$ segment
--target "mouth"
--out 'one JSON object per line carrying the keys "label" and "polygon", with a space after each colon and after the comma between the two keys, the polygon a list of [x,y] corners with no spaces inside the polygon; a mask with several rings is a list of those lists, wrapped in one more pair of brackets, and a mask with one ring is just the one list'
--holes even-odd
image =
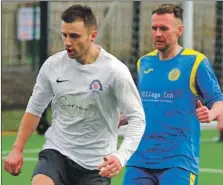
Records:
{"label": "mouth", "polygon": [[165,42],[163,41],[157,41],[154,43],[159,44],[163,44]]}
{"label": "mouth", "polygon": [[71,50],[72,49],[66,48],[68,55],[70,55],[74,52]]}

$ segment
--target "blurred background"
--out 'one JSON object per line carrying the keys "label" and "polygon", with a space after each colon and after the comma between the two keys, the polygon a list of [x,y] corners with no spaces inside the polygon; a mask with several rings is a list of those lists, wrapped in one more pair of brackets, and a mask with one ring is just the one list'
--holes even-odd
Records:
{"label": "blurred background", "polygon": [[[2,94],[2,119],[1,123],[2,131],[2,160],[7,155],[15,139],[15,133],[18,128],[20,120],[25,109],[33,87],[39,69],[46,58],[64,49],[61,39],[60,28],[61,21],[60,16],[65,9],[74,4],[84,4],[90,6],[95,13],[98,23],[98,30],[99,34],[96,42],[118,58],[130,68],[133,78],[135,78],[136,62],[140,56],[144,55],[154,49],[151,34],[151,24],[150,22],[152,11],[161,4],[169,2],[185,6],[185,1],[181,0],[171,1],[102,1],[96,1],[55,2],[10,2],[4,1],[1,3],[2,29],[1,41],[2,47],[1,55],[2,81],[1,88]],[[209,1],[191,1],[193,10],[190,3],[187,16],[192,15],[192,20],[187,21],[185,26],[190,25],[193,31],[192,34],[185,33],[188,38],[182,38],[180,42],[184,45],[187,40],[192,40],[191,45],[194,49],[203,53],[210,59],[222,88],[223,88],[223,1]],[[221,142],[215,142],[215,140],[221,140],[222,134],[216,128],[216,124],[212,124],[213,126],[202,126],[201,161],[201,179],[199,185],[223,185],[223,146]],[[18,177],[10,177],[3,169],[2,178],[2,185],[8,185],[20,184],[27,185],[31,183],[29,177],[35,165],[37,153],[45,139],[41,135],[35,134],[27,145],[26,156],[25,164],[23,173]],[[41,122],[38,133],[43,134],[47,128],[46,122],[50,124],[50,109],[43,116],[44,120]],[[112,181],[113,185],[117,185],[121,184],[122,174]]]}

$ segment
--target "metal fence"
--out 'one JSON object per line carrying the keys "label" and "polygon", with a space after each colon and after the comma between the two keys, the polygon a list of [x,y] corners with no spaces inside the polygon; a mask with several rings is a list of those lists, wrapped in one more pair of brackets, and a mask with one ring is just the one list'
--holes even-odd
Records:
{"label": "metal fence", "polygon": [[[61,40],[60,29],[61,20],[60,18],[61,12],[71,5],[81,3],[92,7],[98,21],[98,27],[99,33],[97,43],[103,46],[108,51],[116,56],[130,67],[131,50],[132,36],[132,29],[133,3],[130,1],[104,1],[103,3],[98,1],[55,2],[49,2],[49,14],[47,15],[49,20],[48,31],[49,56],[59,51],[63,50],[63,44]],[[17,17],[18,9],[22,7],[32,7],[34,3],[37,7],[39,2],[26,3],[12,2],[2,2],[2,77],[3,107],[9,107],[13,108],[13,104],[8,103],[10,98],[7,96],[14,97],[9,94],[12,93],[16,93],[15,91],[11,92],[6,88],[9,84],[13,86],[18,84],[12,84],[16,81],[19,81],[20,78],[24,80],[28,78],[30,88],[26,88],[26,93],[13,95],[17,98],[13,102],[20,100],[18,97],[25,96],[24,103],[18,103],[24,106],[28,100],[26,96],[30,95],[34,81],[29,79],[34,79],[38,68],[39,58],[39,41],[19,41],[17,37]],[[210,60],[213,63],[215,59],[216,11],[216,1],[194,1],[194,49],[204,53]],[[151,36],[150,21],[152,10],[165,1],[161,2],[141,1],[140,14],[140,35],[139,39],[140,55],[144,55],[153,49],[153,45]],[[221,83],[223,87],[223,71],[220,71],[221,75]],[[170,1],[182,4],[183,0],[179,0],[177,1]],[[11,75],[9,74],[4,77],[4,73],[12,73],[17,75]],[[17,92],[20,87],[22,92],[22,86],[17,88]],[[14,78],[10,79],[10,76],[15,76]],[[222,63],[217,65],[223,65]],[[217,69],[219,66],[215,66]]]}

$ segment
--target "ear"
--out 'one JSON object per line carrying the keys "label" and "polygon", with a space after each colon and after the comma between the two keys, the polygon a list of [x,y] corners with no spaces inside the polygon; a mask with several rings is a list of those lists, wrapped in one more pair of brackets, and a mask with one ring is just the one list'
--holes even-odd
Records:
{"label": "ear", "polygon": [[95,42],[95,40],[97,36],[97,31],[92,31],[90,35],[92,36],[90,38],[91,42]]}
{"label": "ear", "polygon": [[183,34],[184,28],[184,26],[182,24],[178,26],[177,36],[179,36],[179,37]]}

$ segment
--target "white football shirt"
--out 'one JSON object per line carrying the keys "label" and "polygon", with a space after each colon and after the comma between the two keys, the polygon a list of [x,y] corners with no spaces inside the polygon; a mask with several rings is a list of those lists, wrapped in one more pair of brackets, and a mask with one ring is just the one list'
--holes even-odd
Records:
{"label": "white football shirt", "polygon": [[[42,149],[54,149],[58,151],[85,168],[90,169],[97,169],[99,165],[103,162],[103,157],[109,155],[113,154],[117,156],[123,166],[136,149],[144,131],[145,127],[145,117],[141,102],[139,95],[128,68],[119,60],[101,48],[100,53],[95,63],[83,65],[79,63],[74,59],[69,58],[66,51],[60,52],[48,58],[42,66],[37,77],[36,83],[29,101],[26,111],[40,117],[47,106],[52,99],[51,109],[52,107],[52,125],[45,134],[46,142]],[[117,140],[120,111],[128,118],[128,127],[125,138],[120,148],[117,151]]]}

